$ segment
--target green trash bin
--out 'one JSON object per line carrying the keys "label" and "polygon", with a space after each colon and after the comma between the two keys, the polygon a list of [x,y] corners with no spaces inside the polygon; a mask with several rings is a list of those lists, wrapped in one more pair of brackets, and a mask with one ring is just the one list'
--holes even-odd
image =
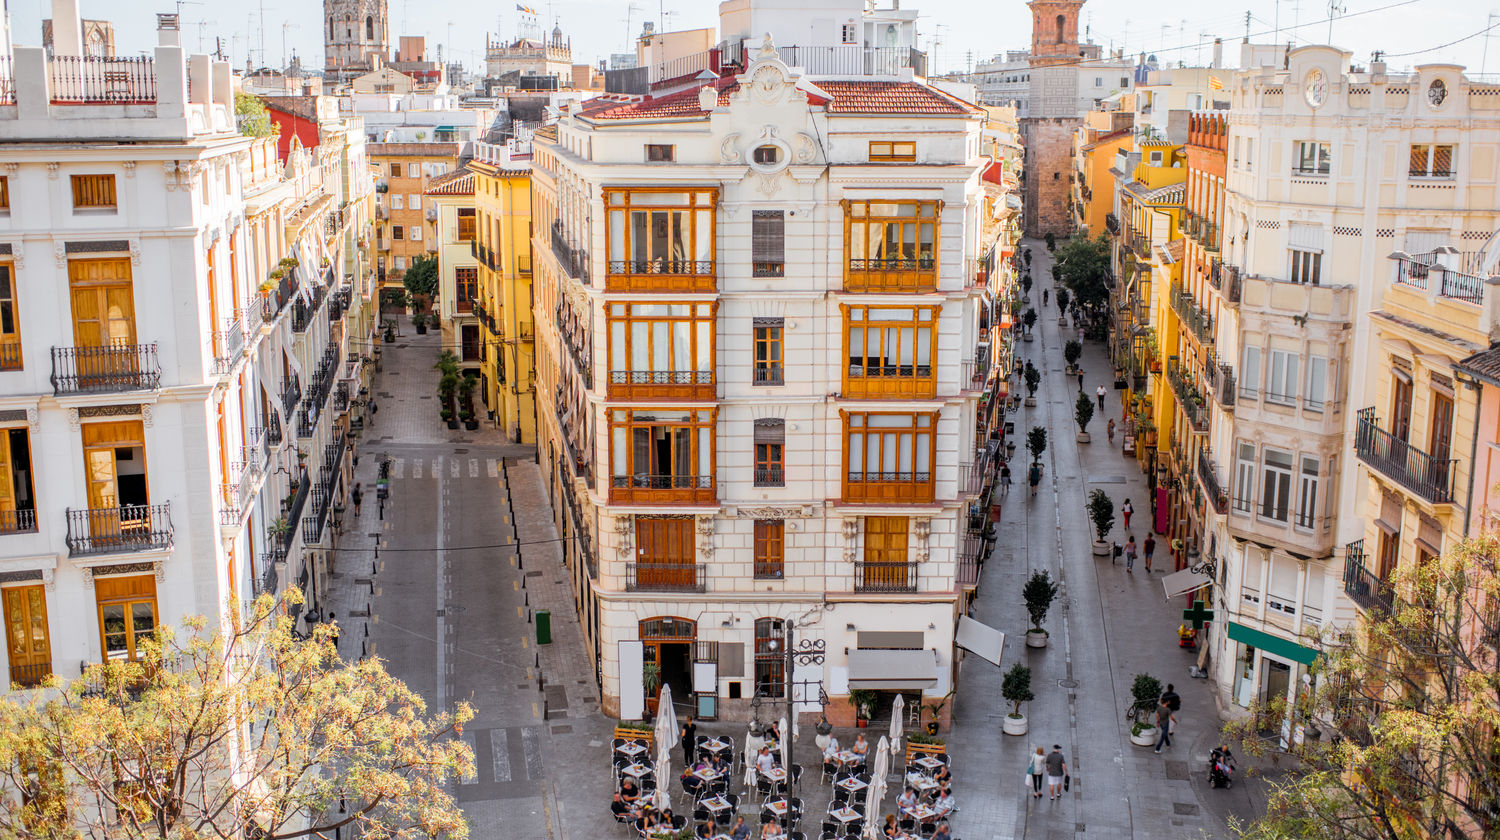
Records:
{"label": "green trash bin", "polygon": [[535,614],[536,640],[539,645],[549,644],[552,640],[551,635],[551,617],[550,610],[537,610]]}

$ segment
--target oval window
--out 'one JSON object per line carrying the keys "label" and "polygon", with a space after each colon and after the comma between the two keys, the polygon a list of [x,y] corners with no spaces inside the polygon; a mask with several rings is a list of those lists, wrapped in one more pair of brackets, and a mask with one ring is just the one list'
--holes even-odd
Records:
{"label": "oval window", "polygon": [[771,145],[765,145],[756,148],[753,153],[753,160],[756,164],[767,165],[773,165],[779,162],[780,150],[777,146]]}

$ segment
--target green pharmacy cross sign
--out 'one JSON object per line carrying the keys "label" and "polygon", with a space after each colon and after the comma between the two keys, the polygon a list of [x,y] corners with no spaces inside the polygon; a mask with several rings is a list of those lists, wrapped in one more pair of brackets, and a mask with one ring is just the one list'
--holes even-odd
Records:
{"label": "green pharmacy cross sign", "polygon": [[1215,613],[1213,609],[1206,609],[1202,600],[1195,600],[1191,608],[1183,610],[1183,620],[1191,623],[1194,630],[1199,630],[1207,623],[1213,621]]}

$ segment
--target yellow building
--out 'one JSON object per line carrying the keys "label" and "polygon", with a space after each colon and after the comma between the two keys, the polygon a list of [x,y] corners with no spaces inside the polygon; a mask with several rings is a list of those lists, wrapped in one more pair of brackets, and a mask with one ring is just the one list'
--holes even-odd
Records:
{"label": "yellow building", "polygon": [[425,194],[429,181],[457,169],[459,144],[448,142],[415,142],[411,143],[371,143],[367,145],[368,156],[376,178],[376,243],[378,276],[382,287],[400,287],[400,282],[414,257],[437,253],[436,212],[424,206]]}
{"label": "yellow building", "polygon": [[1085,230],[1091,238],[1105,230],[1107,216],[1113,208],[1115,179],[1111,172],[1119,152],[1130,150],[1132,143],[1132,114],[1128,111],[1095,111],[1085,114],[1083,124],[1074,132],[1074,164],[1072,174],[1072,214],[1075,227]]}
{"label": "yellow building", "polygon": [[469,166],[475,174],[474,195],[476,214],[475,252],[478,264],[478,291],[472,308],[480,326],[479,335],[484,346],[483,367],[486,385],[485,402],[513,442],[536,443],[535,336],[532,287],[530,190],[531,186],[529,150],[512,143],[505,145],[475,143],[476,156]]}

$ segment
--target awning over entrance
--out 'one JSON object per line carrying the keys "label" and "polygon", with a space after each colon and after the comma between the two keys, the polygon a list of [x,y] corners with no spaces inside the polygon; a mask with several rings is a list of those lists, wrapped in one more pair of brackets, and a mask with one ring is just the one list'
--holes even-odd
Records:
{"label": "awning over entrance", "polygon": [[918,689],[936,686],[938,678],[934,654],[928,650],[855,649],[849,652],[849,672],[848,683],[850,689]]}
{"label": "awning over entrance", "polygon": [[956,640],[957,645],[976,654],[1000,667],[1005,633],[965,616],[960,618],[957,629]]}
{"label": "awning over entrance", "polygon": [[1166,599],[1171,599],[1207,585],[1211,582],[1210,575],[1188,569],[1184,569],[1170,574],[1162,579]]}
{"label": "awning over entrance", "polygon": [[1227,627],[1227,635],[1232,639],[1283,659],[1297,662],[1309,666],[1319,655],[1318,651],[1288,640],[1238,623],[1230,620]]}

